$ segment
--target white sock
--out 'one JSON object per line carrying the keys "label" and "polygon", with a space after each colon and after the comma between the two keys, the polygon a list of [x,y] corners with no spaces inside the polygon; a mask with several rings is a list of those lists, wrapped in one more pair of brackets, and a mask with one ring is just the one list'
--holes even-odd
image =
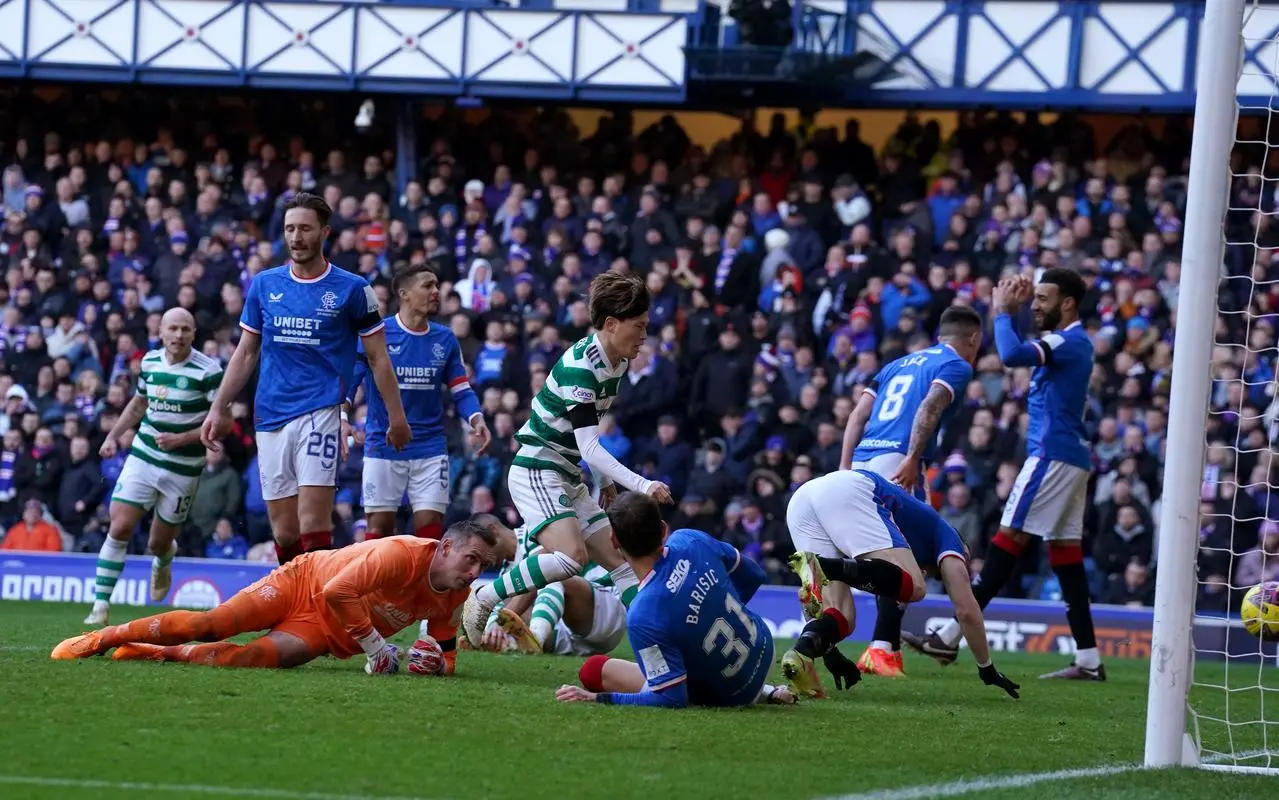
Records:
{"label": "white sock", "polygon": [[628,563],[623,564],[609,571],[609,573],[619,597],[628,609],[638,590],[638,580],[632,567]]}
{"label": "white sock", "polygon": [[890,642],[882,640],[874,640],[869,647],[889,652],[893,652],[893,648]]}
{"label": "white sock", "polygon": [[937,635],[947,646],[956,647],[962,638],[962,630],[960,625],[957,620],[953,619],[937,630]]}
{"label": "white sock", "polygon": [[428,620],[424,619],[420,621],[419,632],[419,638],[425,638],[429,635],[428,632]]}
{"label": "white sock", "polygon": [[1075,662],[1077,666],[1088,669],[1097,669],[1101,663],[1099,653],[1096,647],[1091,648],[1083,648],[1076,651]]}

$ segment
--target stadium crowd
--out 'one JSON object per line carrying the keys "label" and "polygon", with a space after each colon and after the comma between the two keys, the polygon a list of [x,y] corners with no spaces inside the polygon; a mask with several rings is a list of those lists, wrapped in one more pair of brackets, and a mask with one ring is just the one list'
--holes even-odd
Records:
{"label": "stadium crowd", "polygon": [[[956,302],[987,312],[993,283],[1004,273],[1064,265],[1080,271],[1090,288],[1083,312],[1097,353],[1087,420],[1095,464],[1086,540],[1095,600],[1150,604],[1189,151],[1189,121],[1170,118],[1156,130],[1134,122],[1104,142],[1082,118],[966,112],[953,134],[910,113],[880,153],[861,140],[856,121],[843,129],[752,124],[709,150],[692,143],[673,116],[639,132],[624,112],[604,116],[596,131],[579,131],[562,111],[499,112],[473,125],[452,111],[427,122],[412,183],[393,186],[394,155],[375,134],[354,140],[295,107],[287,125],[266,110],[219,120],[217,108],[143,107],[136,99],[97,110],[73,109],[65,98],[22,117],[42,121],[8,131],[4,148],[0,352],[3,356],[0,473],[1,548],[97,551],[106,529],[106,507],[126,453],[100,460],[98,446],[128,400],[143,353],[157,345],[160,313],[179,304],[198,319],[198,348],[225,360],[233,350],[246,289],[258,271],[281,263],[282,203],[299,190],[321,193],[334,208],[331,263],[369,278],[385,305],[391,272],[401,263],[432,262],[445,289],[438,316],[459,338],[494,439],[488,453],[472,453],[459,423],[451,431],[453,503],[445,522],[488,510],[518,522],[504,487],[517,429],[558,354],[589,329],[583,290],[604,269],[643,273],[654,297],[649,340],[623,380],[615,411],[602,420],[603,444],[616,458],[673,489],[672,523],[710,530],[758,560],[776,582],[788,580],[785,504],[797,485],[838,467],[843,429],[858,393],[885,361],[930,345],[941,311]],[[1220,318],[1203,500],[1200,608],[1226,608],[1228,588],[1279,578],[1279,513],[1269,508],[1276,312],[1274,198],[1268,151],[1237,150]],[[970,545],[975,575],[1024,455],[1029,371],[1006,371],[991,348],[981,359],[929,477],[934,502]],[[180,544],[181,555],[274,560],[254,449],[251,390],[233,407],[238,425],[221,453],[211,453]],[[363,536],[359,448],[339,469],[337,539]],[[1056,581],[1032,546],[1010,591],[1023,596],[1056,598]]]}

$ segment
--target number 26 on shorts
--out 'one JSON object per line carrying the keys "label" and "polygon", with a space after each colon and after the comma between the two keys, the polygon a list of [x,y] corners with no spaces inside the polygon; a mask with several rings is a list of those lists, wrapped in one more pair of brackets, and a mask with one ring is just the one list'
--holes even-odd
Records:
{"label": "number 26 on shorts", "polygon": [[331,433],[325,434],[318,431],[313,431],[308,435],[306,452],[308,456],[320,458],[325,461],[331,461],[336,459],[338,451],[337,444],[337,436]]}

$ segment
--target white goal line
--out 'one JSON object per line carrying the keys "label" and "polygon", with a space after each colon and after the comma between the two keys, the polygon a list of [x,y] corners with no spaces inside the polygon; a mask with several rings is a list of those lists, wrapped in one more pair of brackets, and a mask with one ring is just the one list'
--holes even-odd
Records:
{"label": "white goal line", "polygon": [[[1137,763],[1030,773],[963,779],[946,783],[885,789],[864,793],[825,797],[818,800],[925,800],[929,798],[953,797],[976,792],[1023,788],[1037,784],[1076,780],[1142,771],[1147,768]],[[1244,760],[1269,754],[1266,750],[1243,752],[1234,756],[1216,756],[1206,760],[1202,768],[1218,770],[1244,772],[1273,773],[1262,768],[1234,767],[1220,762]]]}

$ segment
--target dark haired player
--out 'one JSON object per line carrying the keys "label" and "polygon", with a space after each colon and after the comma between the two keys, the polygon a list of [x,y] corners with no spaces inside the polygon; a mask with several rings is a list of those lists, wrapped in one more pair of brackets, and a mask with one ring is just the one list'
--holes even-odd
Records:
{"label": "dark haired player", "polygon": [[609,510],[613,541],[642,583],[627,613],[627,630],[638,663],[596,655],[586,661],[579,673],[583,686],[564,685],[555,693],[559,701],[680,708],[692,705],[739,708],[761,702],[793,704],[796,697],[786,688],[766,684],[774,653],[772,636],[764,620],[744,607],[765,579],[764,570],[726,543],[689,528],[670,533],[653,498],[630,492],[619,498]]}
{"label": "dark haired player", "polygon": [[[982,344],[983,320],[972,308],[954,305],[942,313],[938,331],[939,345],[903,356],[883,367],[862,395],[847,424],[840,468],[864,469],[886,477],[922,499],[926,499],[922,476],[926,462],[932,458],[939,433],[963,401]],[[856,665],[865,673],[891,677],[904,676],[900,647],[903,606],[891,597],[879,597],[873,640]],[[835,674],[849,676],[851,666],[836,648],[826,656],[827,667]],[[809,583],[814,576],[800,575]]]}
{"label": "dark haired player", "polygon": [[[478,452],[486,450],[491,438],[477,398],[472,390],[458,341],[448,327],[429,321],[439,304],[438,278],[427,264],[406,265],[394,274],[391,288],[399,303],[398,312],[384,320],[386,343],[413,440],[403,450],[392,447],[387,440],[389,421],[388,408],[370,375],[362,349],[349,395],[353,401],[361,388],[368,403],[363,471],[363,499],[371,539],[395,534],[397,513],[406,494],[412,510],[415,536],[438,539],[443,531],[443,517],[450,500],[448,448],[444,428],[444,391],[449,392],[461,418],[467,421]],[[350,429],[344,420],[341,450],[345,451]]]}
{"label": "dark haired player", "polygon": [[[1093,366],[1093,345],[1079,318],[1079,305],[1087,291],[1082,278],[1072,270],[1057,268],[1044,271],[1037,286],[1026,276],[1004,279],[994,290],[996,346],[1006,367],[1034,367],[1029,396],[1030,424],[1026,460],[1006,504],[999,531],[993,539],[974,592],[983,609],[1002,588],[1013,571],[1030,536],[1042,537],[1048,543],[1049,561],[1060,582],[1067,609],[1067,617],[1076,645],[1075,661],[1067,668],[1041,677],[1104,682],[1106,676],[1097,650],[1081,544],[1091,459],[1082,420]],[[902,635],[909,646],[946,664],[954,660],[962,633],[955,621],[924,637]],[[1038,341],[1021,341],[1012,316],[1030,299],[1035,328],[1050,332]]]}
{"label": "dark haired player", "polygon": [[[593,332],[569,348],[557,361],[531,405],[529,420],[514,437],[521,445],[508,472],[508,490],[528,532],[523,552],[532,553],[490,584],[480,587],[465,608],[463,625],[472,646],[479,647],[489,615],[498,602],[576,576],[589,559],[608,570],[623,604],[629,605],[638,585],[636,575],[611,542],[608,518],[604,510],[616,495],[615,483],[666,504],[673,500],[666,484],[648,480],[620,464],[599,442],[598,419],[611,408],[628,365],[646,339],[651,299],[642,279],[609,271],[597,276],[591,283],[589,310]],[[592,498],[578,465],[584,460],[600,481],[599,504]]]}
{"label": "dark haired player", "polygon": [[316,195],[299,193],[285,205],[284,226],[291,262],[259,273],[251,283],[240,321],[242,335],[202,429],[202,443],[216,451],[233,424],[228,408],[257,373],[259,378],[254,401],[254,417],[262,490],[281,565],[305,552],[331,547],[332,516],[339,451],[340,407],[353,380],[358,341],[362,341],[372,374],[389,411],[388,441],[394,449],[403,448],[411,438],[392,367],[387,355],[384,327],[373,288],[362,278],[328,263],[322,250],[329,233],[330,207]]}

